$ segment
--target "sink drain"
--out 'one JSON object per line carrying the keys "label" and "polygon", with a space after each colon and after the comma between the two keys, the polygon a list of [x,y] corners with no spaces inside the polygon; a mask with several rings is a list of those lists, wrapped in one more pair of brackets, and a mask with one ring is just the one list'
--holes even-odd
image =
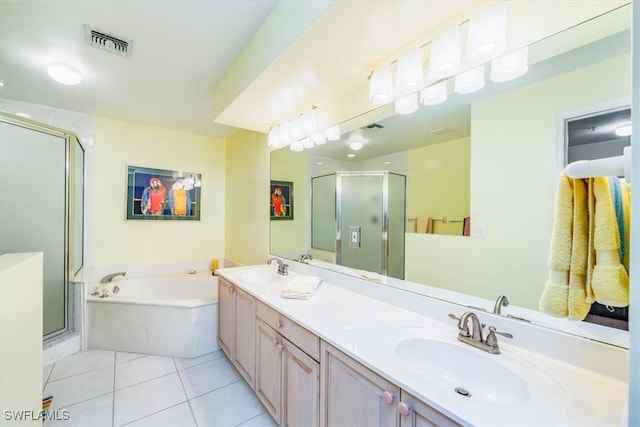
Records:
{"label": "sink drain", "polygon": [[460,387],[457,387],[454,389],[456,393],[466,397],[471,397],[471,392],[465,389]]}

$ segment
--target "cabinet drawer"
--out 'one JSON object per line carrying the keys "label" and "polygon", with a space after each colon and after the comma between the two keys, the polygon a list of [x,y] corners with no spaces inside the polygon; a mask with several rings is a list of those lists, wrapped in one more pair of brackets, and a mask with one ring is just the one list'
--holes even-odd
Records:
{"label": "cabinet drawer", "polygon": [[315,360],[319,362],[319,338],[290,319],[261,302],[257,300],[257,316],[279,333],[301,349]]}

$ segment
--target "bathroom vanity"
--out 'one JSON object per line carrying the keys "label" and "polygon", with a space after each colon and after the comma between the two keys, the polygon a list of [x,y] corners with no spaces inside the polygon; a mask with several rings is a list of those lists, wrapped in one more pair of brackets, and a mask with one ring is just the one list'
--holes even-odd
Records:
{"label": "bathroom vanity", "polygon": [[[220,346],[279,425],[310,426],[538,425],[619,425],[623,416],[627,391],[627,350],[617,347],[483,313],[476,313],[481,322],[496,329],[512,333],[513,339],[498,336],[501,354],[492,354],[459,341],[457,322],[448,315],[459,317],[467,312],[468,308],[300,264],[295,262],[288,276],[277,275],[275,267],[266,265],[220,269],[218,336]],[[308,300],[282,299],[279,291],[296,275],[318,275],[324,280]]]}

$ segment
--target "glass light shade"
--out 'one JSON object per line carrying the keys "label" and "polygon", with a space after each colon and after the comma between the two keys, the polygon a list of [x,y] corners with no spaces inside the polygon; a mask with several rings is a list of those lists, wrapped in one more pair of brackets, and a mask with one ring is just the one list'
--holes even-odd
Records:
{"label": "glass light shade", "polygon": [[310,109],[302,114],[300,123],[303,130],[304,134],[308,136],[312,134],[317,131],[316,118],[316,114],[314,109]]}
{"label": "glass light shade", "polygon": [[314,144],[314,142],[308,136],[300,141],[302,143],[303,147],[309,149],[309,148],[313,148]]}
{"label": "glass light shade", "polygon": [[465,94],[477,91],[483,88],[485,84],[485,67],[484,64],[460,74],[455,77],[454,86],[454,91],[459,94]]}
{"label": "glass light shade", "polygon": [[427,105],[436,105],[446,101],[448,93],[447,92],[447,80],[441,82],[423,89],[420,93],[420,100],[422,104]]}
{"label": "glass light shade", "polygon": [[304,150],[304,147],[301,141],[296,141],[290,144],[290,150],[295,152],[299,152]]}
{"label": "glass light shade", "polygon": [[406,114],[410,114],[418,109],[418,93],[414,93],[400,99],[395,102],[395,110],[396,114],[400,114],[401,115]]}
{"label": "glass light shade", "polygon": [[311,137],[312,140],[315,145],[322,145],[326,143],[326,136],[324,132],[316,132],[318,133],[314,133]]}
{"label": "glass light shade", "polygon": [[393,96],[393,83],[391,66],[387,65],[373,72],[370,83],[369,101],[375,105],[381,105],[390,102]]}
{"label": "glass light shade", "polygon": [[329,141],[336,141],[340,139],[340,130],[339,125],[336,125],[327,129],[325,132],[326,139]]}
{"label": "glass light shade", "polygon": [[354,142],[350,142],[349,146],[351,150],[357,151],[363,148],[363,143],[359,141],[352,141]]}
{"label": "glass light shade", "polygon": [[70,66],[63,64],[52,64],[48,69],[48,73],[53,79],[62,84],[69,85],[76,85],[80,83],[82,79],[78,71],[74,68]]}
{"label": "glass light shade", "polygon": [[433,39],[431,45],[429,67],[429,75],[431,80],[439,80],[443,78],[452,76],[458,72],[461,64],[461,39],[459,27],[455,27]]}
{"label": "glass light shade", "polygon": [[285,122],[278,126],[278,133],[280,144],[283,146],[289,144],[292,140],[290,128],[290,124],[289,122]]}
{"label": "glass light shade", "polygon": [[423,57],[421,49],[416,49],[409,52],[400,57],[397,64],[396,85],[399,94],[406,94],[414,92],[423,86],[424,73],[423,66]]}
{"label": "glass light shade", "polygon": [[528,70],[528,46],[512,53],[496,59],[491,62],[491,73],[490,77],[493,82],[502,82],[515,79],[525,74]]}
{"label": "glass light shade", "polygon": [[505,2],[502,2],[474,16],[469,21],[466,56],[467,60],[473,63],[481,63],[496,57],[503,53],[506,46],[507,6]]}
{"label": "glass light shade", "polygon": [[279,133],[279,129],[276,125],[276,127],[272,127],[269,133],[268,140],[268,144],[271,148],[272,147],[276,148],[281,146],[280,140],[278,135]]}
{"label": "glass light shade", "polygon": [[301,117],[299,116],[300,117],[295,117],[289,120],[290,132],[291,136],[293,140],[297,140],[301,139],[304,135]]}

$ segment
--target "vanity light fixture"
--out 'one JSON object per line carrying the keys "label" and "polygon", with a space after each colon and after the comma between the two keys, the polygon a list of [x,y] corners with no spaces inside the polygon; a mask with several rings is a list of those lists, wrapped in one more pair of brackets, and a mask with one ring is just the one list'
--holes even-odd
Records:
{"label": "vanity light fixture", "polygon": [[48,72],[49,76],[58,82],[65,85],[76,85],[80,83],[82,79],[80,73],[75,68],[68,65],[59,63],[55,63],[48,67]]}
{"label": "vanity light fixture", "polygon": [[326,130],[325,133],[326,139],[329,141],[338,141],[340,138],[340,130],[339,125],[334,125]]}
{"label": "vanity light fixture", "polygon": [[412,113],[417,110],[419,106],[418,103],[418,93],[416,92],[408,95],[395,101],[395,110],[396,114],[400,114],[400,115]]}
{"label": "vanity light fixture", "polygon": [[498,4],[483,11],[472,17],[469,22],[467,37],[466,59],[470,62],[476,64],[485,62],[498,56],[503,53],[506,47],[507,4],[503,1]]}
{"label": "vanity light fixture", "polygon": [[468,94],[479,90],[483,88],[485,84],[485,66],[483,64],[472,69],[455,76],[454,83],[454,91],[459,94]]}
{"label": "vanity light fixture", "polygon": [[385,104],[391,101],[393,96],[393,83],[391,65],[386,65],[372,73],[370,81],[369,101],[375,105],[380,105]]}
{"label": "vanity light fixture", "polygon": [[495,82],[503,82],[515,79],[525,74],[528,70],[528,47],[523,48],[499,58],[495,59],[491,62],[491,70],[490,79]]}
{"label": "vanity light fixture", "polygon": [[630,136],[632,133],[632,127],[631,123],[626,123],[619,125],[614,131],[617,136],[623,137]]}
{"label": "vanity light fixture", "polygon": [[420,91],[420,102],[424,105],[436,105],[446,101],[448,95],[447,90],[447,81],[445,80],[440,82],[426,88]]}
{"label": "vanity light fixture", "polygon": [[317,131],[316,107],[312,105],[312,108],[278,125],[271,127],[268,136],[268,145],[273,148],[279,148],[289,145],[292,151],[301,151],[307,148],[311,148],[315,145],[320,145],[325,144],[327,140],[333,141],[340,139],[339,127],[336,125],[324,131]]}

